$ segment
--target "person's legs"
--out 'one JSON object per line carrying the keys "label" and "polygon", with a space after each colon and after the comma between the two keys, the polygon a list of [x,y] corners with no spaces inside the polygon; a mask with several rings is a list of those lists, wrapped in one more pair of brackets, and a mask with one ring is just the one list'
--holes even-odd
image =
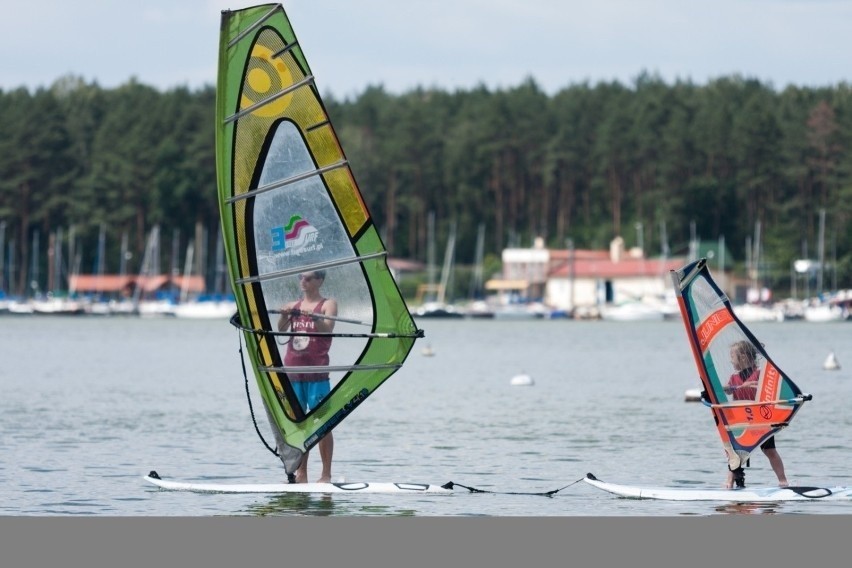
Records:
{"label": "person's legs", "polygon": [[[291,384],[300,405],[306,411],[308,407],[306,403],[311,403],[310,396],[310,387],[313,383],[301,381],[293,381]],[[299,466],[295,472],[295,483],[307,483],[307,468],[309,451],[306,451],[303,455]]]}
{"label": "person's legs", "polygon": [[729,470],[729,471],[725,487],[729,489],[734,487],[741,488],[745,487],[745,476],[743,467],[739,467],[734,470]]}
{"label": "person's legs", "polygon": [[772,448],[763,448],[763,451],[767,458],[778,480],[779,486],[784,487],[788,486],[788,482],[786,478],[783,462],[779,454],[773,446]]}
{"label": "person's legs", "polygon": [[295,473],[295,483],[307,483],[307,466],[309,454],[309,451],[303,454],[301,462],[298,468]]}
{"label": "person's legs", "polygon": [[780,487],[786,487],[788,484],[785,473],[782,459],[776,449],[775,439],[773,435],[760,446],[766,456],[778,480]]}
{"label": "person's legs", "polygon": [[[322,472],[316,483],[331,483],[331,461],[334,454],[334,438],[329,431],[319,442],[320,458],[322,461]],[[328,394],[331,390],[331,385],[328,380],[308,383],[305,384],[310,385],[309,390],[308,402],[310,410],[316,408]],[[307,453],[302,463],[307,463]],[[305,476],[307,476],[307,470],[305,470]]]}
{"label": "person's legs", "polygon": [[322,465],[322,472],[320,478],[318,479],[318,483],[331,483],[331,468],[333,453],[333,437],[331,431],[327,435],[322,438],[318,444]]}

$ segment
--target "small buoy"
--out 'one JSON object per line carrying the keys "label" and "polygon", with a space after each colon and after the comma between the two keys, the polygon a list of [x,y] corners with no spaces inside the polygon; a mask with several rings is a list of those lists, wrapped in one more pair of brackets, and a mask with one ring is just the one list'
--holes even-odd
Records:
{"label": "small buoy", "polygon": [[513,377],[509,383],[513,386],[532,386],[534,383],[532,377],[526,374],[520,374]]}
{"label": "small buoy", "polygon": [[832,350],[827,357],[822,367],[826,370],[839,370],[840,366],[835,355]]}
{"label": "small buoy", "polygon": [[698,388],[694,388],[692,389],[687,389],[685,392],[685,402],[701,402],[701,394],[702,390]]}
{"label": "small buoy", "polygon": [[428,345],[423,348],[421,352],[423,356],[430,357],[435,355],[434,351],[430,344]]}

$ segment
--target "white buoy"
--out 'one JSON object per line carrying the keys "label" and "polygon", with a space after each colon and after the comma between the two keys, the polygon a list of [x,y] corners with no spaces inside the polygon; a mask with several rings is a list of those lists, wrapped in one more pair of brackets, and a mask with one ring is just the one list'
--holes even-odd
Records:
{"label": "white buoy", "polygon": [[522,373],[513,377],[509,383],[513,386],[530,386],[534,385],[534,381],[530,375]]}
{"label": "white buoy", "polygon": [[831,351],[824,362],[823,367],[826,370],[839,370],[840,368],[839,362],[838,362],[834,352]]}
{"label": "white buoy", "polygon": [[426,345],[422,350],[421,352],[423,356],[425,356],[430,357],[435,355],[434,351],[431,345]]}
{"label": "white buoy", "polygon": [[698,388],[694,388],[692,389],[687,389],[685,392],[685,402],[701,402],[701,394],[702,390]]}

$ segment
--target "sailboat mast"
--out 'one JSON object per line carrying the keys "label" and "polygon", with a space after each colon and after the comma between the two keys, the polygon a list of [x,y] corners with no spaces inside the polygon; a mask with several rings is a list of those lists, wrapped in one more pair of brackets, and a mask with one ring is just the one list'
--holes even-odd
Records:
{"label": "sailboat mast", "polygon": [[480,295],[483,284],[483,269],[484,243],[485,227],[484,223],[480,223],[478,227],[477,238],[475,252],[475,265],[469,293],[469,299],[475,299]]}
{"label": "sailboat mast", "polygon": [[454,262],[454,257],[456,234],[456,225],[454,221],[451,226],[444,257],[444,264],[442,268],[441,285],[440,285],[438,302],[443,305],[446,301],[448,287],[451,285],[451,274]]}
{"label": "sailboat mast", "polygon": [[31,295],[36,295],[40,294],[39,271],[40,237],[39,229],[36,229],[33,234],[32,241],[32,253],[30,265],[30,282],[27,284],[31,291]]}
{"label": "sailboat mast", "polygon": [[429,214],[427,222],[427,278],[428,288],[430,295],[435,290],[436,280],[435,249],[435,214],[433,210]]}
{"label": "sailboat mast", "polygon": [[182,304],[187,302],[188,298],[190,278],[191,278],[194,252],[194,243],[191,239],[187,246],[187,248],[184,266],[180,297],[180,303]]}
{"label": "sailboat mast", "polygon": [[128,248],[128,235],[126,231],[122,233],[120,248],[120,253],[119,272],[120,276],[125,276],[127,273],[127,262],[129,253]]}
{"label": "sailboat mast", "polygon": [[825,209],[820,209],[819,214],[819,225],[818,248],[818,266],[816,288],[817,288],[816,293],[818,297],[822,294],[823,290],[824,265],[825,255],[824,237],[825,235]]}
{"label": "sailboat mast", "polygon": [[754,289],[757,294],[757,298],[761,299],[760,263],[761,247],[760,248],[761,229],[761,224],[759,220],[755,222],[755,232],[752,257],[753,269],[753,285]]}
{"label": "sailboat mast", "polygon": [[6,221],[0,221],[0,292],[5,292],[6,288],[6,267],[4,262],[5,258],[5,239]]}

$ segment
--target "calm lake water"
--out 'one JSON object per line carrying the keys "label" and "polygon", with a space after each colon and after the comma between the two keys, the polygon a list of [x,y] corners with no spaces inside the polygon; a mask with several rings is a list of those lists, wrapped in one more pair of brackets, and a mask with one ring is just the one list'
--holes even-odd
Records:
{"label": "calm lake water", "polygon": [[[574,321],[417,320],[427,337],[419,341],[404,367],[335,429],[334,480],[454,483],[501,493],[471,493],[459,487],[450,495],[211,495],[160,491],[141,478],[151,470],[177,480],[253,483],[284,481],[282,464],[264,447],[252,424],[239,357],[239,333],[225,321],[161,319],[7,316],[0,318],[0,516],[218,516],[227,515],[376,516],[646,516],[744,514],[851,514],[852,503],[808,502],[750,506],[620,499],[577,481],[588,472],[616,483],[677,486],[721,486],[727,469],[708,408],[684,401],[685,390],[700,386],[683,327],[680,321],[622,323]],[[852,323],[786,322],[750,325],[778,365],[814,398],[776,439],[791,482],[810,485],[850,485],[852,421]],[[752,485],[772,484],[775,479],[763,454],[754,454],[746,479]],[[249,388],[262,434],[272,440],[252,376]],[[842,367],[840,371],[824,371],[821,364],[833,349]],[[533,376],[534,386],[510,386],[510,379],[521,372]],[[308,466],[311,481],[320,473],[316,449]],[[507,492],[542,492],[566,487],[551,498]],[[436,351],[432,358],[420,354],[427,343]]]}

